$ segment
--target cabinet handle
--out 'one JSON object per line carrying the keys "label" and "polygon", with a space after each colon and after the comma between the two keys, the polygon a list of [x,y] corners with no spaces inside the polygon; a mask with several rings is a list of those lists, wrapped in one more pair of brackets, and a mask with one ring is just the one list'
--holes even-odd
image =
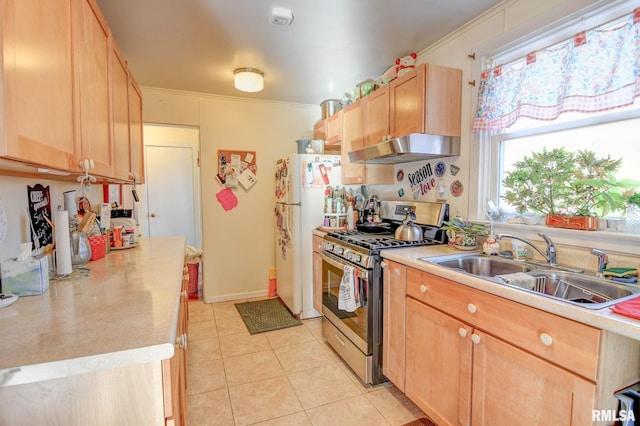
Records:
{"label": "cabinet handle", "polygon": [[183,334],[177,337],[176,340],[176,345],[180,348],[186,350],[187,348],[187,337],[186,333],[183,333]]}
{"label": "cabinet handle", "polygon": [[469,303],[467,307],[469,312],[472,314],[473,314],[477,311],[477,307],[473,304]]}
{"label": "cabinet handle", "polygon": [[423,284],[421,285],[420,286],[420,292],[422,293],[426,293],[427,289],[427,287]]}
{"label": "cabinet handle", "polygon": [[387,262],[383,261],[381,263],[381,268],[387,268],[388,266]]}
{"label": "cabinet handle", "polygon": [[335,335],[334,333],[334,337],[344,348],[345,344],[344,339],[343,341],[337,333]]}
{"label": "cabinet handle", "polygon": [[184,298],[188,297],[187,296],[187,291],[185,290],[184,289],[181,293],[181,297]]}
{"label": "cabinet handle", "polygon": [[464,338],[465,337],[466,337],[468,333],[467,330],[461,327],[460,329],[459,327],[459,332],[460,336]]}
{"label": "cabinet handle", "polygon": [[551,336],[549,334],[545,333],[541,333],[539,337],[542,344],[546,346],[550,346],[553,342],[553,340]]}
{"label": "cabinet handle", "polygon": [[480,336],[479,336],[476,334],[472,334],[471,337],[472,342],[475,344],[481,343],[480,342]]}

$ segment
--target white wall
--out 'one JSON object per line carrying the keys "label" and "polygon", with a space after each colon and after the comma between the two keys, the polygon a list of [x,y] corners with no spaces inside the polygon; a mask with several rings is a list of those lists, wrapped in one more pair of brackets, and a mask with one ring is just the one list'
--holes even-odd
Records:
{"label": "white wall", "polygon": [[[8,220],[8,231],[3,241],[0,241],[0,261],[15,257],[18,253],[20,243],[31,241],[30,228],[27,214],[28,204],[27,186],[32,187],[39,183],[45,186],[49,186],[52,212],[63,205],[63,192],[76,189],[78,198],[81,193],[79,183],[63,182],[46,179],[46,175],[41,178],[24,178],[5,176],[0,176],[0,197]],[[102,198],[101,186],[92,185],[86,195],[94,210]]]}
{"label": "white wall", "polygon": [[[203,236],[203,293],[207,302],[256,296],[267,294],[269,278],[268,270],[275,267],[274,195],[274,166],[277,159],[297,149],[296,139],[312,137],[313,124],[320,118],[320,106],[282,103],[170,91],[153,88],[143,88],[144,122],[191,125],[200,127]],[[256,151],[258,182],[248,191],[241,188],[234,191],[238,199],[238,207],[226,212],[218,202],[214,195],[223,188],[216,179],[218,149]]]}
{"label": "white wall", "polygon": [[[274,264],[273,199],[273,164],[278,157],[295,150],[295,139],[311,136],[313,125],[320,115],[319,107],[213,96],[144,87],[144,122],[200,126],[201,131],[203,215],[204,283],[205,300],[210,301],[265,294],[267,287],[268,271]],[[451,164],[456,164],[461,170],[455,178],[447,172],[446,185],[459,178],[465,189],[461,197],[448,197],[452,214],[468,215],[477,213],[477,189],[479,184],[478,155],[475,136],[470,132],[477,94],[481,56],[540,29],[570,14],[596,3],[611,3],[613,0],[538,0],[534,2],[526,0],[507,1],[419,53],[417,63],[428,62],[463,69],[462,152],[459,157],[445,160],[448,171]],[[218,204],[214,196],[221,188],[215,179],[217,149],[244,149],[257,151],[258,165],[258,183],[249,191],[238,189],[239,207],[226,213]],[[398,185],[375,188],[384,197],[397,198]],[[477,60],[472,60],[467,56],[475,51]],[[412,194],[405,191],[404,199],[411,199]],[[399,165],[409,171],[413,165]],[[475,87],[466,83],[476,79]],[[434,195],[421,200],[431,202]]]}

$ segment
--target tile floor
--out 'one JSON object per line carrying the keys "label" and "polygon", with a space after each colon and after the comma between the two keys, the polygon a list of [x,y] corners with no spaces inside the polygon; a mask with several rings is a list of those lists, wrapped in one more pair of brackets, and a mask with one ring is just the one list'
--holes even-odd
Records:
{"label": "tile floor", "polygon": [[210,304],[195,300],[189,303],[188,358],[188,426],[227,425],[284,425],[288,426],[307,425],[319,426],[358,425],[402,425],[424,416],[424,413],[388,382],[374,387],[363,385],[332,349],[321,338],[321,318],[303,320],[303,325],[254,335],[249,334],[234,305],[243,300]]}

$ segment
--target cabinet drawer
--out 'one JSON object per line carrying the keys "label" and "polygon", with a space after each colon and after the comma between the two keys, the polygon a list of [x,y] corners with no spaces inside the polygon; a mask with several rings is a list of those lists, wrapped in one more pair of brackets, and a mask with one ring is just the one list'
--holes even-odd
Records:
{"label": "cabinet drawer", "polygon": [[598,329],[564,318],[448,280],[428,273],[408,268],[407,273],[407,295],[416,299],[515,345],[591,380],[596,379],[600,334]]}

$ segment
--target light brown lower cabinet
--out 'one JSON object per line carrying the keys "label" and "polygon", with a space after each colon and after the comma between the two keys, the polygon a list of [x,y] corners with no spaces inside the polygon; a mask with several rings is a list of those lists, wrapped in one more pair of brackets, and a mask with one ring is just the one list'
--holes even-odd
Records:
{"label": "light brown lower cabinet", "polygon": [[[183,279],[174,356],[170,359],[123,366],[14,386],[0,386],[0,400],[3,406],[0,412],[0,425],[22,425],[27,426],[56,425],[155,425],[187,426],[187,396],[186,367],[187,363],[186,332],[188,326],[187,293]],[[106,363],[110,363],[109,356],[105,355]],[[78,364],[82,369],[82,360],[78,360]]]}
{"label": "light brown lower cabinet", "polygon": [[313,308],[320,313],[322,313],[322,298],[323,288],[322,265],[322,259],[319,252],[322,250],[322,246],[323,238],[317,235],[313,235],[312,241],[313,241]]}
{"label": "light brown lower cabinet", "polygon": [[[640,344],[635,340],[564,318],[427,273],[407,267],[406,274],[402,274],[402,265],[385,260],[384,327],[383,373],[440,426],[453,425],[538,424],[591,425],[592,410],[614,410],[618,407],[613,392],[640,380]],[[397,319],[403,314],[406,322]]]}

